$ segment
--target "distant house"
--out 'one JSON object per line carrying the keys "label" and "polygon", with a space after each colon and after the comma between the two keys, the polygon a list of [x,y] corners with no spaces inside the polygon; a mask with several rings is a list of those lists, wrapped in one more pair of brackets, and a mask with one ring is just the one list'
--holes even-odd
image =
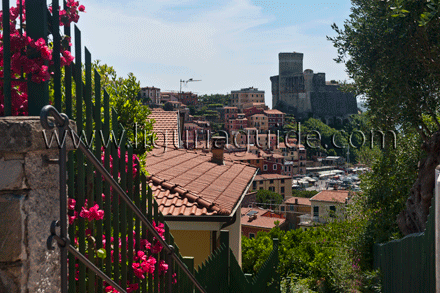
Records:
{"label": "distant house", "polygon": [[308,227],[313,226],[317,223],[326,223],[332,220],[337,219],[343,219],[345,215],[345,208],[351,197],[351,191],[345,190],[325,190],[320,192],[311,198],[310,197],[311,207],[311,211],[310,215],[306,215],[300,216],[300,222],[299,226],[304,227]]}
{"label": "distant house", "polygon": [[299,217],[302,215],[311,215],[311,203],[309,198],[297,197],[291,197],[286,200],[280,206],[280,212],[284,214],[289,224],[289,229],[295,229],[299,227],[300,219]]}
{"label": "distant house", "polygon": [[150,102],[148,103],[159,104],[160,104],[160,88],[157,88],[153,86],[154,87],[142,87],[140,93],[139,91],[139,96],[144,103],[145,103],[148,101]]}
{"label": "distant house", "polygon": [[252,190],[256,191],[261,190],[269,190],[277,193],[283,196],[283,198],[290,198],[292,195],[292,178],[289,176],[277,174],[262,174],[256,176],[253,182],[252,186]]}
{"label": "distant house", "polygon": [[241,208],[241,223],[242,235],[243,235],[249,238],[254,238],[259,231],[263,231],[268,232],[278,224],[279,228],[285,229],[287,225],[286,220],[283,215],[275,213],[269,210],[258,208]]}
{"label": "distant house", "polygon": [[326,157],[321,159],[321,161],[322,165],[329,166],[333,166],[342,165],[345,163],[345,159],[343,157],[339,156],[328,156]]}

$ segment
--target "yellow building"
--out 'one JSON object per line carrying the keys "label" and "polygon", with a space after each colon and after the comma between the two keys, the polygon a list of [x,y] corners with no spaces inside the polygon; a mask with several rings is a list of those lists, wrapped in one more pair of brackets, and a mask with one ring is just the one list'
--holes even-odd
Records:
{"label": "yellow building", "polygon": [[146,160],[147,170],[149,172],[148,181],[151,187],[160,212],[163,214],[181,254],[185,256],[193,256],[195,266],[200,265],[216,249],[220,234],[220,230],[228,230],[230,247],[239,264],[241,264],[241,245],[240,206],[243,198],[250,188],[257,169],[249,165],[229,160],[224,160],[224,149],[213,149],[213,154],[197,151],[190,151],[182,149],[169,149],[165,152],[161,149],[156,149],[149,153]]}
{"label": "yellow building", "polygon": [[345,208],[349,201],[351,197],[351,191],[345,190],[325,190],[320,192],[311,198],[310,197],[311,207],[311,215],[304,215],[300,216],[300,221],[299,226],[304,229],[305,228],[312,227],[319,223],[324,224],[330,221],[335,220],[340,220],[344,219],[345,215]]}
{"label": "yellow building", "polygon": [[231,91],[230,106],[240,108],[238,109],[242,110],[245,108],[251,107],[256,103],[264,103],[264,91],[258,90],[258,88],[248,87],[250,88],[244,88],[240,90],[235,91]]}
{"label": "yellow building", "polygon": [[277,193],[281,195],[286,199],[292,197],[292,177],[278,174],[262,174],[256,176],[253,182],[252,187],[252,191],[263,190],[269,190]]}
{"label": "yellow building", "polygon": [[252,128],[256,128],[259,132],[267,131],[269,129],[268,124],[268,119],[266,115],[262,114],[255,114],[253,115],[248,117],[248,126]]}

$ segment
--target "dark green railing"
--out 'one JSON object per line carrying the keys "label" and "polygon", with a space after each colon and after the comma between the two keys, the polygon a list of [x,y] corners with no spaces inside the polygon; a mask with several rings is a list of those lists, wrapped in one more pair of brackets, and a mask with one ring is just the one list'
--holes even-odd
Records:
{"label": "dark green railing", "polygon": [[392,292],[407,293],[414,292],[435,293],[435,243],[434,239],[435,233],[435,225],[434,198],[433,198],[424,232],[411,234],[401,239],[392,241],[382,244],[376,244],[374,248],[374,267],[380,269],[382,277],[382,289],[384,293]]}
{"label": "dark green railing", "polygon": [[[52,34],[54,71],[53,83],[54,89],[54,108],[45,108],[44,117],[51,115],[56,118],[60,130],[59,137],[62,143],[63,134],[71,138],[78,149],[68,152],[67,174],[68,198],[76,200],[76,205],[69,216],[74,216],[76,211],[77,218],[68,227],[68,239],[55,233],[55,223],[51,231],[51,239],[56,239],[59,245],[68,250],[68,292],[104,292],[106,287],[112,282],[124,289],[130,284],[138,283],[140,292],[188,292],[183,285],[192,286],[195,292],[205,292],[186,264],[191,264],[191,258],[183,258],[155,201],[145,175],[137,158],[133,156],[133,147],[127,139],[123,128],[118,122],[118,116],[115,110],[111,109],[109,95],[101,86],[98,71],[92,71],[91,55],[86,47],[83,62],[80,30],[75,25],[75,63],[64,67],[64,91],[62,87],[62,79],[60,63],[59,1],[52,1],[53,10],[50,14],[45,0],[26,1],[26,28],[28,36],[37,39],[41,37],[47,41],[48,33]],[[48,82],[36,84],[28,80],[28,95],[29,115],[39,115],[43,107],[49,103]],[[5,37],[3,42],[4,52],[4,75],[3,84],[5,103],[5,115],[11,115],[11,69],[10,38]],[[143,251],[149,256],[155,257],[157,261],[154,272],[146,275],[144,279],[136,277],[132,266],[138,251]],[[95,203],[104,211],[105,219],[89,221],[78,216],[83,208],[91,208]],[[9,37],[9,1],[3,1],[3,34]],[[62,111],[76,121],[77,131],[75,133],[63,124]],[[159,243],[162,249],[159,253],[140,247],[144,240],[152,244]],[[164,239],[158,236],[153,224],[165,226]],[[111,143],[102,152],[101,130],[105,140],[111,139]],[[168,265],[167,273],[160,273],[158,268],[161,261]],[[64,33],[70,36],[70,25],[65,25]],[[88,145],[80,144],[78,135],[86,135],[81,139]],[[90,143],[91,136],[95,136],[94,140]],[[67,288],[65,283],[62,288]],[[115,239],[113,244],[111,238]]]}
{"label": "dark green railing", "polygon": [[273,250],[258,272],[254,277],[247,276],[242,270],[229,246],[229,231],[221,231],[220,236],[220,245],[209,258],[198,267],[195,275],[207,292],[220,293],[224,292],[239,293],[256,293],[263,292],[272,293],[280,292],[279,285],[279,275],[276,271],[278,263],[278,239],[273,239]]}

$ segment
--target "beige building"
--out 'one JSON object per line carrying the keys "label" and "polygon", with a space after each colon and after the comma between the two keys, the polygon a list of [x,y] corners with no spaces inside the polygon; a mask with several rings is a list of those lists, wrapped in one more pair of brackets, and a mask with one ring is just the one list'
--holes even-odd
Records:
{"label": "beige building", "polygon": [[256,128],[259,132],[267,131],[269,129],[268,124],[268,119],[266,115],[262,114],[255,114],[248,117],[248,126],[252,128]]}
{"label": "beige building", "polygon": [[250,87],[248,88],[244,88],[240,90],[235,91],[231,91],[230,106],[236,107],[242,110],[246,108],[252,107],[255,103],[264,103],[264,91],[258,90],[258,88]]}
{"label": "beige building", "polygon": [[295,229],[299,227],[300,220],[300,216],[305,215],[311,215],[311,203],[309,198],[295,197],[291,197],[284,201],[280,208],[280,212],[284,214],[286,218],[289,223],[289,229]]}
{"label": "beige building", "polygon": [[142,87],[141,90],[139,94],[141,99],[144,101],[148,99],[154,104],[160,104],[160,88],[155,88],[154,86],[152,87]]}
{"label": "beige building", "polygon": [[345,208],[348,202],[351,197],[351,191],[345,190],[324,190],[314,196],[310,198],[311,206],[311,215],[306,215],[300,216],[300,221],[299,225],[303,228],[310,227],[314,226],[316,223],[320,223],[324,224],[330,221],[335,220],[340,220],[344,219],[345,215]]}
{"label": "beige building", "polygon": [[251,189],[254,190],[269,190],[277,193],[283,196],[284,199],[292,197],[292,177],[278,174],[262,174],[256,176]]}

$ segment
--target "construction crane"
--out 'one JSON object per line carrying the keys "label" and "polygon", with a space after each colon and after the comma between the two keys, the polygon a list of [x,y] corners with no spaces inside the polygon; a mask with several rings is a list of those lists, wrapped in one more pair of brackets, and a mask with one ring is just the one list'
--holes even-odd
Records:
{"label": "construction crane", "polygon": [[193,78],[189,78],[191,79],[185,80],[180,79],[180,92],[179,92],[181,95],[182,91],[182,83],[186,84],[185,85],[189,82],[193,82],[202,81],[200,80],[194,80]]}

